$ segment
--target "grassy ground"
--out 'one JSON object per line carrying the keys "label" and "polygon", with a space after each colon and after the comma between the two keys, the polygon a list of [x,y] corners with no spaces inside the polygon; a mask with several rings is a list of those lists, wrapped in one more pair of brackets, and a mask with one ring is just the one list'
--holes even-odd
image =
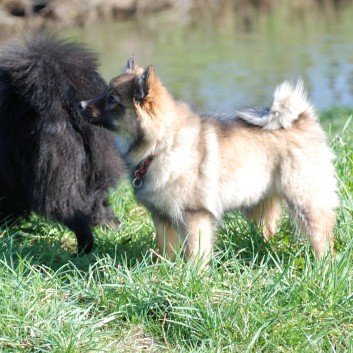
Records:
{"label": "grassy ground", "polygon": [[153,225],[146,211],[134,201],[131,188],[125,182],[112,197],[113,205],[122,222],[119,232],[106,229],[97,229],[97,247],[92,255],[76,258],[74,236],[65,228],[34,216],[18,225],[6,224],[0,230],[0,352],[260,352],[353,352],[353,176],[353,121],[344,128],[333,117],[345,122],[349,113],[341,109],[322,114],[323,124],[328,128],[328,121],[334,121],[331,144],[336,154],[341,200],[336,231],[336,259],[326,267],[315,262],[309,244],[303,239],[293,239],[292,228],[286,216],[282,219],[278,236],[266,245],[256,230],[237,214],[228,214],[218,232],[219,238],[216,247],[217,253],[208,269],[200,274],[195,268],[179,259],[174,263],[153,261]]}

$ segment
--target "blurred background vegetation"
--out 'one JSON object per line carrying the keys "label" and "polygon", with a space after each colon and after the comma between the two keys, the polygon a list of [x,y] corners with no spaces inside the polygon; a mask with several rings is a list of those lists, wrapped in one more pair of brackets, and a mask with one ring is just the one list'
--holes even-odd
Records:
{"label": "blurred background vegetation", "polygon": [[220,20],[230,12],[235,11],[242,19],[244,27],[252,27],[253,13],[259,11],[263,14],[273,11],[277,6],[284,5],[294,12],[319,11],[325,16],[332,16],[334,11],[348,4],[352,4],[352,0],[224,0],[180,0],[176,1],[170,0],[74,0],[0,0],[0,24],[3,29],[31,26],[52,27],[60,28],[70,26],[84,26],[103,20],[120,20],[139,17],[169,9],[177,13],[181,19],[197,14],[210,16],[216,20]]}
{"label": "blurred background vegetation", "polygon": [[[62,35],[87,44],[100,54],[101,73],[107,81],[119,73],[130,55],[134,53],[140,66],[154,64],[158,75],[174,95],[191,103],[199,109],[230,113],[244,105],[267,105],[271,103],[271,96],[275,86],[285,79],[295,80],[302,76],[308,89],[310,98],[319,111],[340,107],[353,108],[353,0],[132,0],[0,0],[0,43],[16,36],[43,29],[58,32]],[[335,114],[329,114],[331,122],[335,124]]]}

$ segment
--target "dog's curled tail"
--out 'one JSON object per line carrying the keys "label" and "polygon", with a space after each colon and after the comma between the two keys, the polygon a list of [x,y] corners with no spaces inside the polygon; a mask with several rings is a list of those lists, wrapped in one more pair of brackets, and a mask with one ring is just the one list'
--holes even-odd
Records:
{"label": "dog's curled tail", "polygon": [[304,113],[314,119],[316,119],[316,115],[314,109],[308,100],[306,91],[303,82],[300,78],[295,85],[294,85],[287,81],[285,81],[277,87],[274,93],[274,98],[272,106],[268,109],[258,109],[254,108],[240,113],[240,118],[251,124],[262,127],[263,129],[270,130],[276,130],[281,128],[285,129],[291,127],[294,122]]}

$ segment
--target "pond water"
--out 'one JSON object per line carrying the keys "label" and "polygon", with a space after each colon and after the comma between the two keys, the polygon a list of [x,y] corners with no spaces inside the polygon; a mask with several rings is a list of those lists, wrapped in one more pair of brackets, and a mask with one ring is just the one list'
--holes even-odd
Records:
{"label": "pond water", "polygon": [[353,107],[353,7],[352,5],[336,9],[295,9],[284,6],[265,11],[252,11],[250,16],[241,16],[230,6],[217,13],[200,11],[192,16],[187,16],[166,12],[151,16],[142,16],[137,20],[98,24],[79,29],[70,30],[65,34],[83,41],[100,53],[101,72],[107,80],[120,73],[130,55],[134,53],[140,66],[154,65],[157,73],[168,88],[176,97],[183,99],[200,109],[228,113],[245,105],[270,105],[275,86],[285,79],[296,80],[299,76],[304,79],[310,97],[316,107],[321,110],[337,106]]}

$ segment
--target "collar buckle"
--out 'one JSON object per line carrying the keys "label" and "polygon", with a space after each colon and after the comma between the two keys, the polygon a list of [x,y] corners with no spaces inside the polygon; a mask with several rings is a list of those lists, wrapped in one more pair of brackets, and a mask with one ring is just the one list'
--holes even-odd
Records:
{"label": "collar buckle", "polygon": [[135,178],[133,179],[132,183],[133,187],[137,189],[141,187],[143,184],[143,178],[147,171],[148,166],[149,166],[152,161],[154,156],[153,155],[149,155],[145,160],[138,164],[134,173]]}

